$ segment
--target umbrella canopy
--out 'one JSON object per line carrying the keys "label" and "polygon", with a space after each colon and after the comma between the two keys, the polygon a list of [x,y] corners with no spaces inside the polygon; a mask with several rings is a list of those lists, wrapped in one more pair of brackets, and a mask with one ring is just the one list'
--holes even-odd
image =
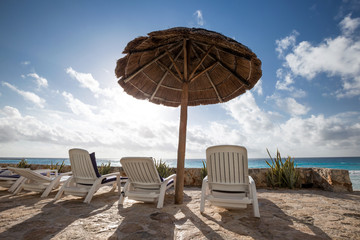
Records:
{"label": "umbrella canopy", "polygon": [[188,106],[212,104],[226,102],[240,95],[254,86],[262,75],[261,62],[250,49],[234,40],[221,34],[203,29],[179,27],[161,31],[150,32],[147,36],[137,38],[128,43],[123,52],[125,56],[117,61],[115,72],[119,79],[118,83],[129,94],[139,99],[146,99],[154,103],[172,107],[181,106],[177,171],[177,179],[175,199],[175,203],[182,203],[183,199],[184,166],[186,139],[187,111]]}

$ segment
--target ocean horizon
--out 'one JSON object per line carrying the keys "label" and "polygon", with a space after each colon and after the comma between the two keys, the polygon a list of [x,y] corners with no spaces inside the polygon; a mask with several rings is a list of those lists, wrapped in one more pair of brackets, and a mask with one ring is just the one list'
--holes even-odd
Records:
{"label": "ocean horizon", "polygon": [[[352,182],[354,191],[360,191],[360,157],[317,157],[313,158],[294,158],[296,167],[303,167],[305,168],[310,167],[323,168],[344,169],[349,171],[350,178]],[[63,161],[66,165],[70,165],[69,158],[26,158],[0,157],[0,163],[7,164],[17,164],[21,159],[25,159],[29,164],[42,164],[42,165],[61,164]],[[268,158],[249,158],[248,164],[249,168],[270,168],[265,162],[271,160]],[[98,158],[97,160],[98,166],[110,163],[111,166],[116,167],[122,166],[120,164],[119,158]],[[202,168],[204,159],[185,159],[185,168]],[[160,159],[171,167],[176,167],[177,159]]]}

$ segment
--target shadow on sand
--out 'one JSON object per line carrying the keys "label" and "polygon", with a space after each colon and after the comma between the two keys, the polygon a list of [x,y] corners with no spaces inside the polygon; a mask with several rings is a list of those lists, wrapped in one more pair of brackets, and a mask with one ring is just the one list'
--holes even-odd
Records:
{"label": "shadow on sand", "polygon": [[[260,210],[261,218],[259,219],[253,217],[252,207],[250,206],[243,210],[228,210],[217,208],[210,210],[210,214],[207,214],[207,209],[203,215],[207,219],[222,228],[240,236],[249,236],[255,239],[331,239],[328,235],[319,228],[313,225],[313,219],[310,217],[301,219],[290,216],[285,213],[274,203],[266,199],[259,198]],[[217,213],[213,213],[216,212],[221,216],[216,219],[212,216]],[[300,225],[301,231],[297,229]],[[304,232],[304,230],[308,231],[309,233]]]}
{"label": "shadow on sand", "polygon": [[310,217],[297,217],[289,216],[274,203],[270,200],[259,198],[261,217],[260,219],[253,217],[253,212],[251,206],[243,210],[227,210],[222,208],[218,208],[206,203],[205,214],[200,214],[199,209],[199,194],[195,195],[189,192],[184,195],[184,203],[180,205],[173,205],[174,194],[166,194],[165,204],[163,209],[156,209],[155,204],[149,204],[139,203],[134,201],[125,203],[125,207],[119,206],[118,212],[122,219],[120,224],[117,229],[109,239],[205,239],[234,239],[244,237],[251,237],[254,239],[331,239],[328,235],[319,228],[313,224],[313,219]]}
{"label": "shadow on sand", "polygon": [[[38,195],[25,194],[13,197],[9,197],[6,193],[0,191],[0,228],[4,230],[0,234],[0,239],[49,239],[55,236],[65,239],[70,238],[74,239],[87,237],[101,239],[235,239],[243,237],[250,237],[254,239],[331,239],[321,228],[322,224],[314,224],[314,213],[307,211],[306,204],[314,204],[310,202],[302,201],[299,197],[309,195],[329,197],[343,199],[359,199],[359,193],[341,194],[328,193],[320,191],[300,191],[285,190],[273,191],[261,190],[259,196],[260,219],[254,218],[251,206],[243,210],[228,210],[216,207],[207,202],[204,214],[200,214],[200,188],[188,188],[185,192],[183,205],[174,205],[174,190],[169,191],[166,195],[163,209],[157,209],[155,204],[147,204],[126,199],[124,206],[118,205],[118,192],[108,192],[95,195],[91,204],[84,204],[82,198],[65,198],[53,204],[51,197],[54,197],[55,193],[51,194],[50,198],[41,199]],[[283,192],[295,205],[281,198]],[[359,218],[355,213],[351,213],[351,218]]]}
{"label": "shadow on sand", "polygon": [[[187,206],[192,200],[191,196],[184,194],[184,202],[180,205],[176,205],[173,203],[174,199],[174,192],[173,192],[165,196],[164,208],[158,210],[154,204],[147,203],[131,202],[127,204],[125,199],[125,205],[131,205],[128,207],[119,205],[119,215],[123,217],[122,221],[118,228],[109,239],[174,239],[178,237],[185,239],[196,239],[196,236],[207,236],[211,239],[223,239],[214,230],[205,223]],[[189,227],[198,231],[188,231]]]}
{"label": "shadow on sand", "polygon": [[[10,224],[10,222],[6,223],[6,219],[11,222],[13,226],[0,233],[0,239],[50,239],[76,221],[98,215],[112,207],[118,198],[110,198],[107,196],[114,196],[113,192],[105,193],[94,197],[91,204],[84,204],[82,198],[62,199],[54,203],[53,198],[56,193],[52,192],[48,198],[40,198],[40,194],[28,193],[20,194],[16,196],[1,194],[0,203],[1,229],[4,229],[7,224]],[[80,239],[84,237],[81,233],[81,231],[78,231],[79,236],[65,236],[64,238]],[[19,208],[15,211],[11,210],[15,208]],[[6,215],[12,215],[11,217],[7,217]],[[28,218],[29,214],[32,217]],[[71,232],[76,233],[77,231],[73,231]],[[98,200],[102,197],[101,201]]]}

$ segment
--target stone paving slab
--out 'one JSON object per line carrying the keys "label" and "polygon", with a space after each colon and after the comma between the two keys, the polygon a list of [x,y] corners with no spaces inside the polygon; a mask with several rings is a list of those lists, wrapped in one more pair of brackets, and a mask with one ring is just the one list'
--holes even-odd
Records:
{"label": "stone paving slab", "polygon": [[204,214],[200,214],[199,209],[201,192],[199,188],[185,188],[184,204],[174,205],[174,191],[170,191],[166,196],[164,208],[158,210],[155,204],[146,204],[125,199],[124,207],[118,205],[119,192],[107,192],[111,189],[104,186],[94,197],[90,204],[83,204],[81,198],[66,196],[53,203],[56,192],[52,192],[48,198],[41,198],[35,193],[21,193],[14,197],[4,189],[0,188],[0,239],[4,240],[11,239],[303,239],[360,239],[360,192],[346,193],[337,193],[318,190],[270,190],[262,189],[258,190],[258,194],[261,219],[254,218],[251,206],[243,210],[228,210],[212,206],[207,202]]}

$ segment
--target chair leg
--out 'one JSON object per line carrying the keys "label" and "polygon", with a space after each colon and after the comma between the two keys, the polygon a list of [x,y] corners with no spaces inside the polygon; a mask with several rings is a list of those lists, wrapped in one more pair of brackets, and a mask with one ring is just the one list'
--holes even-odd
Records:
{"label": "chair leg", "polygon": [[26,177],[21,183],[17,189],[16,187],[16,189],[13,193],[13,195],[15,195],[22,191],[23,187],[23,186],[27,180]]}
{"label": "chair leg", "polygon": [[42,197],[47,197],[52,190],[53,189],[58,186],[60,182],[61,176],[56,177],[51,183],[50,181],[50,183],[45,190],[41,196]]}
{"label": "chair leg", "polygon": [[120,175],[117,179],[117,184],[119,195],[121,192],[121,179]]}
{"label": "chair leg", "polygon": [[255,217],[260,218],[260,215],[258,203],[257,197],[256,199],[254,199],[253,205],[253,209],[254,215]]}
{"label": "chair leg", "polygon": [[164,184],[162,184],[160,188],[160,192],[159,194],[157,208],[162,208],[164,203],[165,194],[166,190],[166,183]]}
{"label": "chair leg", "polygon": [[53,187],[53,184],[49,184],[48,186],[43,193],[42,192],[41,198],[46,197],[48,196],[51,191]]}
{"label": "chair leg", "polygon": [[91,188],[90,189],[84,201],[84,203],[90,203],[94,194],[97,190],[99,187],[97,183],[95,182]]}
{"label": "chair leg", "polygon": [[117,189],[118,184],[120,184],[120,181],[118,177],[117,180],[112,184],[112,188],[111,191],[115,191],[116,187]]}
{"label": "chair leg", "polygon": [[123,191],[120,192],[120,194],[119,203],[117,204],[122,205],[123,205],[123,203],[125,199],[125,195],[126,191],[128,191],[129,186],[130,182],[128,180],[125,184],[124,189],[123,187]]}
{"label": "chair leg", "polygon": [[14,184],[12,184],[12,186],[7,190],[12,193],[13,193],[25,179],[25,178],[21,176],[22,177],[20,177],[16,180]]}
{"label": "chair leg", "polygon": [[205,209],[205,202],[206,194],[208,186],[207,180],[204,179],[202,185],[201,197],[200,208],[200,212],[203,213]]}
{"label": "chair leg", "polygon": [[256,186],[254,181],[250,181],[250,193],[252,200],[253,209],[254,215],[255,217],[260,218],[260,214],[259,209],[257,195],[256,190]]}
{"label": "chair leg", "polygon": [[70,185],[73,179],[72,175],[68,180],[67,179],[65,183],[63,183],[63,184],[59,190],[55,197],[55,201],[61,198],[62,194],[64,193],[64,189]]}
{"label": "chair leg", "polygon": [[65,183],[59,190],[55,197],[55,201],[61,198],[62,195],[64,191],[65,185]]}

